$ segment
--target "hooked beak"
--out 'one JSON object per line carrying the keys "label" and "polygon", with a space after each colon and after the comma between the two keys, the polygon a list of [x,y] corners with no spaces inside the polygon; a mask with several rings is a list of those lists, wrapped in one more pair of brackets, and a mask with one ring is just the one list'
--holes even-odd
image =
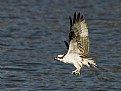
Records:
{"label": "hooked beak", "polygon": [[57,57],[54,57],[54,60],[57,60]]}

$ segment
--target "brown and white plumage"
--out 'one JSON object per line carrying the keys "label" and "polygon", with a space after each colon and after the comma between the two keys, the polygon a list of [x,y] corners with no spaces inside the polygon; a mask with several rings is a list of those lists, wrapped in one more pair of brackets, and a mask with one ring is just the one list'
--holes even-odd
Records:
{"label": "brown and white plumage", "polygon": [[76,18],[76,11],[74,14],[73,22],[70,16],[69,19],[70,17],[70,30],[69,37],[70,45],[69,49],[70,47],[69,51],[74,50],[72,51],[79,52],[77,53],[81,55],[79,56],[86,57],[87,57],[89,49],[89,44],[88,31],[87,26],[83,17],[83,14],[80,18],[80,14],[79,12]]}
{"label": "brown and white plumage", "polygon": [[76,68],[76,70],[74,71],[72,71],[72,73],[78,75],[76,74],[80,74],[80,70],[84,65],[89,67],[90,65],[94,67],[96,66],[96,64],[92,58],[88,58],[89,47],[89,43],[88,30],[87,26],[85,22],[85,19],[84,19],[82,14],[81,17],[79,12],[77,16],[75,11],[73,21],[71,17],[69,17],[70,21],[70,26],[69,41],[69,45],[65,40],[65,43],[68,49],[68,51],[66,55],[58,55],[56,58],[56,59],[65,63],[69,63],[74,65]]}

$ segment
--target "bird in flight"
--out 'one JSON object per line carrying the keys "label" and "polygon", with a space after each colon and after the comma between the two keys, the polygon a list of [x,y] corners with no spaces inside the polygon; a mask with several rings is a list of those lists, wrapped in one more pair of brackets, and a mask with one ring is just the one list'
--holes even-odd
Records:
{"label": "bird in flight", "polygon": [[66,54],[59,55],[56,57],[55,58],[55,59],[65,63],[72,64],[73,64],[76,69],[77,70],[72,71],[72,74],[76,75],[80,75],[80,71],[82,67],[86,66],[91,67],[89,66],[96,67],[96,64],[93,59],[88,57],[89,47],[89,43],[88,30],[87,26],[85,22],[85,18],[84,20],[83,15],[80,15],[80,11],[77,15],[75,11],[73,21],[70,15],[69,17],[70,21],[70,26],[69,39],[68,43],[67,41],[64,41],[66,45],[68,50]]}

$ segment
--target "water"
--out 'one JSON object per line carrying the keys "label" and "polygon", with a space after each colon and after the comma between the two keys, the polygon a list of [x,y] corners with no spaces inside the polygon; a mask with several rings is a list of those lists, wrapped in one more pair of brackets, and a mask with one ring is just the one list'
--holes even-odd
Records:
{"label": "water", "polygon": [[[38,91],[49,90],[54,91],[52,90],[73,91],[121,91],[121,59],[120,55],[121,55],[121,10],[121,5],[120,0],[106,0],[47,0],[0,0],[0,91]],[[82,71],[80,76],[75,76],[71,74],[71,71],[75,69],[72,65],[69,65],[53,60],[54,56],[63,53],[67,51],[63,41],[67,40],[68,36],[69,28],[69,21],[68,16],[73,14],[75,11],[80,12],[84,15],[89,28],[90,40],[90,51],[89,55],[94,58],[98,66],[98,70],[90,68],[85,67]]]}

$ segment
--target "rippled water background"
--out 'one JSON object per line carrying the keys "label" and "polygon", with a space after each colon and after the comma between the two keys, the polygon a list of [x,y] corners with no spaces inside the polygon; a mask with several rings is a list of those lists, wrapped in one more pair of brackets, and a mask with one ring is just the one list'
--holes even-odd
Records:
{"label": "rippled water background", "polygon": [[[54,91],[52,90],[73,91],[121,91],[121,1],[119,0],[0,0],[0,91],[36,91],[49,90]],[[82,69],[82,72],[80,76],[75,76],[71,74],[71,71],[75,69],[72,65],[69,65],[53,60],[54,56],[63,53],[67,51],[63,41],[67,40],[68,36],[69,28],[69,21],[68,16],[73,14],[75,11],[80,12],[84,15],[87,22],[89,28],[90,38],[90,51],[89,55],[94,58],[98,66],[98,69],[86,68]]]}

